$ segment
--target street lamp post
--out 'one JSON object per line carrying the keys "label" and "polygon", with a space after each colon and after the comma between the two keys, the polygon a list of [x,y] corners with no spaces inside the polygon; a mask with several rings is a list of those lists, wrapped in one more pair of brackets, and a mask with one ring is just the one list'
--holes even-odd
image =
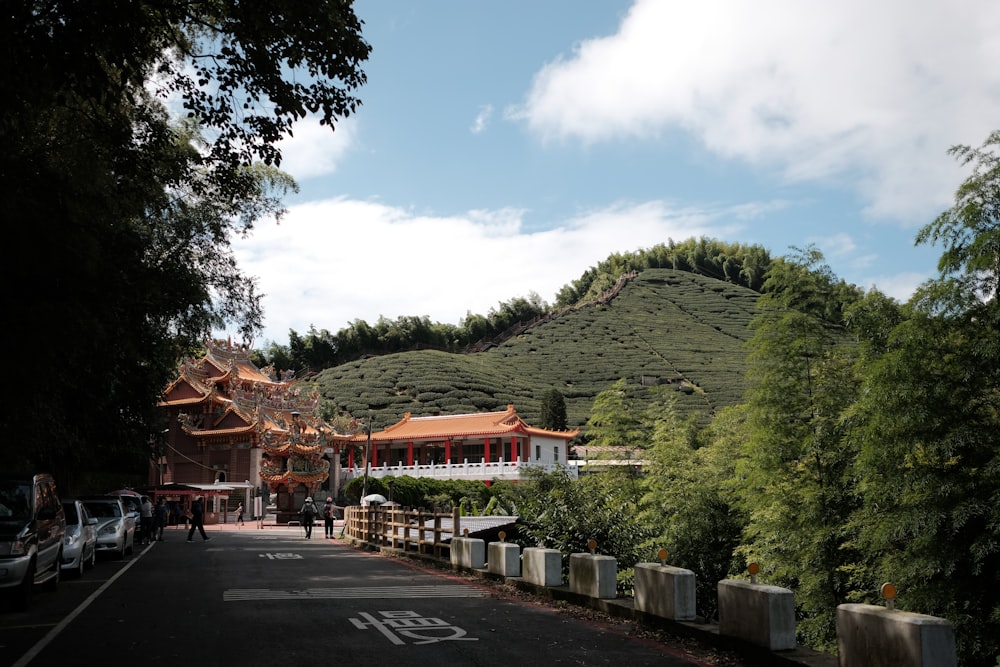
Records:
{"label": "street lamp post", "polygon": [[372,430],[371,417],[370,415],[367,425],[367,437],[365,457],[365,472],[363,485],[362,498],[363,500],[368,494],[368,478],[371,459],[371,436]]}

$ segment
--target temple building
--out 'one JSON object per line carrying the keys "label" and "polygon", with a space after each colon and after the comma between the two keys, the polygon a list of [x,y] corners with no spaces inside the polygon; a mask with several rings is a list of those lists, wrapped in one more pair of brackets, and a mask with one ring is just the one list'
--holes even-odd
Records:
{"label": "temple building", "polygon": [[[320,417],[320,395],[286,373],[279,379],[272,368],[259,369],[250,359],[250,347],[211,341],[203,357],[182,362],[177,377],[165,388],[159,405],[169,416],[165,452],[151,487],[185,504],[193,494],[204,493],[216,504],[207,515],[206,523],[224,519],[218,501],[237,494],[251,516],[257,515],[265,500],[275,506],[279,524],[295,518],[306,497],[326,494],[338,499],[342,487],[353,478],[399,476],[478,480],[488,484],[495,479],[517,481],[529,466],[550,470],[562,466],[576,477],[577,469],[569,461],[569,442],[580,432],[547,430],[528,425],[510,404],[505,411],[456,415],[412,417],[408,412],[401,421],[376,433],[340,434]],[[342,450],[347,464],[341,467]]]}
{"label": "temple building", "polygon": [[270,501],[276,504],[279,522],[286,521],[296,513],[307,495],[314,495],[326,481],[330,495],[338,496],[340,476],[339,451],[350,436],[338,434],[319,417],[319,392],[306,390],[288,374],[279,380],[272,368],[259,369],[251,362],[249,346],[234,346],[229,343],[210,342],[203,358],[187,360],[180,365],[178,376],[164,391],[159,405],[168,413],[167,451],[160,462],[159,485],[178,484],[195,486],[222,485],[244,489],[248,513],[253,514],[254,500],[265,487],[270,493]]}
{"label": "temple building", "polygon": [[355,460],[354,448],[349,448],[345,479],[367,474],[376,477],[394,476],[433,477],[445,479],[475,479],[488,483],[495,479],[518,481],[526,467],[541,467],[547,470],[565,466],[575,477],[577,468],[569,466],[569,442],[579,434],[579,430],[555,431],[530,426],[518,415],[513,405],[508,405],[505,411],[456,415],[412,417],[408,412],[401,421],[379,432],[355,434],[353,441],[366,453],[359,462]]}

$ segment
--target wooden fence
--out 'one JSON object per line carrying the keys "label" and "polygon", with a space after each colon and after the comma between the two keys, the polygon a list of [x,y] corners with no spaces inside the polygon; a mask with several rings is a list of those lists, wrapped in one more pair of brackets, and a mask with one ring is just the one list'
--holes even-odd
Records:
{"label": "wooden fence", "polygon": [[431,555],[437,558],[450,557],[450,541],[453,536],[461,536],[460,517],[458,508],[449,513],[436,513],[420,509],[416,510],[401,507],[359,506],[348,506],[344,512],[344,533],[352,539],[375,546]]}

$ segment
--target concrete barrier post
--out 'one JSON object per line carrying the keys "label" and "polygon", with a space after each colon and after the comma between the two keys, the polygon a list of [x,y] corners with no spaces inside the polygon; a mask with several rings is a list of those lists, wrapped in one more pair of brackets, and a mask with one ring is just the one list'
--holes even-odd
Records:
{"label": "concrete barrier post", "polygon": [[570,555],[569,568],[569,585],[572,592],[595,598],[612,599],[617,597],[617,562],[614,557],[587,553],[576,553]]}
{"label": "concrete barrier post", "polygon": [[796,648],[795,633],[795,617],[794,596],[791,590],[775,586],[753,583],[749,581],[731,579],[718,582],[717,590],[718,598],[719,630],[721,635],[736,637],[773,651],[790,650]]}
{"label": "concrete barrier post", "polygon": [[696,574],[691,570],[653,563],[636,563],[635,568],[634,593],[635,607],[640,611],[673,620],[694,620],[696,616]]}
{"label": "concrete barrier post", "polygon": [[520,549],[518,545],[504,542],[491,542],[488,546],[488,553],[487,564],[489,572],[507,577],[521,577],[521,570]]}
{"label": "concrete barrier post", "polygon": [[532,584],[549,587],[554,587],[562,584],[562,555],[558,550],[535,547],[528,547],[523,550],[522,559],[522,578]]}
{"label": "concrete barrier post", "polygon": [[484,540],[477,538],[453,537],[451,542],[450,551],[450,560],[452,564],[461,567],[473,569],[480,569],[485,567],[485,544]]}
{"label": "concrete barrier post", "polygon": [[896,610],[874,605],[858,604],[842,604],[837,609],[838,662],[841,667],[853,667],[858,664],[867,667],[956,667],[957,655],[953,625],[947,620],[937,617]]}

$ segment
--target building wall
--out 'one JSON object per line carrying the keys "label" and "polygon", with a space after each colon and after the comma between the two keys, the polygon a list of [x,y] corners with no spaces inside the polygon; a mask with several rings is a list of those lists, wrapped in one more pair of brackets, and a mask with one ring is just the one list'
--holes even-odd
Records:
{"label": "building wall", "polygon": [[227,476],[229,482],[244,482],[248,481],[255,483],[256,481],[251,478],[251,451],[249,442],[240,443],[233,447],[230,452],[229,473]]}
{"label": "building wall", "polygon": [[550,465],[560,464],[567,465],[566,443],[563,439],[538,436],[532,436],[530,440],[530,446],[531,462],[535,462]]}

